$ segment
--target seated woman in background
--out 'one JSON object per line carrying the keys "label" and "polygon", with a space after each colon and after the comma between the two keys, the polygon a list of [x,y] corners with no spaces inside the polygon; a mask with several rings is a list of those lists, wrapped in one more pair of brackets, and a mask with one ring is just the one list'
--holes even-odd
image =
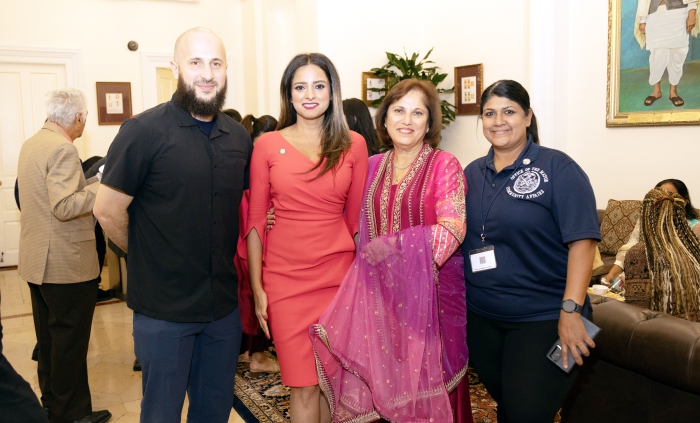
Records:
{"label": "seated woman in background", "polygon": [[[243,237],[246,228],[250,195],[249,190],[245,190],[239,209],[239,237],[234,261],[239,277],[238,290],[239,308],[243,329],[243,335],[241,345],[241,351],[244,355],[244,361],[250,362],[250,371],[255,372],[264,372],[279,373],[279,365],[277,361],[269,358],[263,353],[272,346],[272,338],[268,339],[262,331],[255,312],[254,297],[250,282],[246,241]],[[263,133],[274,131],[277,125],[277,121],[274,117],[267,115],[257,118],[249,114],[242,119],[241,123],[251,136],[254,144]]]}
{"label": "seated woman in background", "polygon": [[[695,209],[691,202],[688,189],[684,183],[677,179],[665,179],[655,185],[655,188],[661,188],[669,192],[680,195],[685,201],[684,210],[687,221],[692,231],[699,240],[700,238],[700,223]],[[611,285],[615,282],[615,279],[619,277],[619,281],[618,285],[620,288],[624,287],[625,278],[624,269],[625,258],[628,250],[640,241],[640,218],[637,222],[626,244],[619,248],[614,265],[606,276],[600,279],[602,284]]]}
{"label": "seated woman in background", "polygon": [[[646,248],[647,264],[651,278],[650,297],[650,309],[665,313],[692,321],[700,321],[700,241],[688,225],[688,201],[681,195],[666,190],[662,187],[651,190],[645,197],[640,218],[642,238]],[[693,219],[697,228],[697,220]]]}
{"label": "seated woman in background", "polygon": [[343,110],[349,129],[358,133],[365,139],[369,156],[379,153],[379,147],[377,134],[371,116],[367,107],[362,100],[355,98],[346,99],[342,101]]}

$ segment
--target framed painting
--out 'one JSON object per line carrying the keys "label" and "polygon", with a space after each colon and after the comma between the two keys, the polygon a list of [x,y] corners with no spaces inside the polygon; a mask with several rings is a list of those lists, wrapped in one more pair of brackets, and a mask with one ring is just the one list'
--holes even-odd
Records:
{"label": "framed painting", "polygon": [[382,98],[386,94],[387,80],[386,78],[380,77],[371,72],[362,72],[362,96],[361,100],[369,107],[372,107],[373,102]]}
{"label": "framed painting", "polygon": [[607,112],[606,127],[631,126],[687,125],[700,125],[700,42],[697,25],[693,25],[696,12],[682,0],[668,0],[665,5],[657,5],[658,1],[650,0],[609,0]]}
{"label": "framed painting", "polygon": [[97,101],[98,109],[98,125],[120,125],[127,119],[132,116],[132,102],[131,97],[130,82],[96,82]]}
{"label": "framed painting", "polygon": [[483,64],[467,65],[468,66],[455,67],[454,75],[455,81],[454,87],[455,95],[456,115],[478,115],[480,110],[481,95],[483,91]]}

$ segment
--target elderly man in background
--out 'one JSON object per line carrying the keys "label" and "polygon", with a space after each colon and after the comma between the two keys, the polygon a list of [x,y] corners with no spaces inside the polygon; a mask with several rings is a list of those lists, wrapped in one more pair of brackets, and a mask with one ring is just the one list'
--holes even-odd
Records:
{"label": "elderly man in background", "polygon": [[110,239],[129,254],[127,304],[134,312],[134,349],[142,370],[141,423],[180,423],[185,392],[189,399],[187,422],[192,423],[226,423],[232,410],[234,381],[242,331],[237,298],[237,275],[233,263],[238,235],[238,208],[248,180],[248,164],[252,151],[251,137],[242,126],[221,112],[226,93],[226,54],[222,40],[209,29],[195,28],[184,33],[176,41],[172,70],[179,83],[171,101],[148,110],[125,122],[110,147],[94,211]]}
{"label": "elderly man in background", "polygon": [[38,363],[38,376],[41,393],[41,401],[52,423],[105,423],[112,415],[107,411],[92,411],[86,359],[93,315],[97,296],[99,269],[97,257],[92,209],[99,183],[96,179],[88,183],[84,177],[78,153],[73,141],[81,136],[85,127],[87,114],[85,96],[76,89],[62,89],[47,93],[47,121],[39,132],[24,142],[19,155],[18,172],[19,195],[22,206],[19,251],[19,276],[29,283],[36,336],[39,348]]}
{"label": "elderly man in background", "polygon": [[670,86],[669,99],[676,108],[684,105],[684,101],[678,94],[677,90],[683,71],[683,67],[689,48],[689,33],[697,38],[698,30],[696,24],[697,0],[639,0],[634,28],[634,34],[642,49],[646,47],[650,52],[649,65],[650,71],[649,84],[653,86],[653,93],[644,100],[645,106],[650,106],[662,96],[660,79],[667,68]]}

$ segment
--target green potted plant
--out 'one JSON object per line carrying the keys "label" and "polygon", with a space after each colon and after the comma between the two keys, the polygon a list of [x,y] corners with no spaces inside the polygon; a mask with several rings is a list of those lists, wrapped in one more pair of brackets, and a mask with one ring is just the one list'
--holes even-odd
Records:
{"label": "green potted plant", "polygon": [[[438,94],[447,94],[454,93],[454,87],[450,88],[438,88],[439,84],[444,81],[448,74],[437,72],[440,68],[434,65],[433,61],[428,59],[433,49],[432,47],[429,51],[421,60],[417,62],[419,55],[418,53],[413,53],[410,58],[405,52],[403,56],[388,52],[386,52],[388,63],[381,67],[370,69],[376,76],[387,79],[386,91],[390,89],[400,81],[411,78],[430,81],[437,88]],[[447,101],[442,99],[441,104],[443,129],[449,126],[455,119],[455,106]],[[378,107],[385,96],[383,96],[372,103],[372,107]],[[385,91],[381,89],[370,89],[371,91],[380,92]]]}

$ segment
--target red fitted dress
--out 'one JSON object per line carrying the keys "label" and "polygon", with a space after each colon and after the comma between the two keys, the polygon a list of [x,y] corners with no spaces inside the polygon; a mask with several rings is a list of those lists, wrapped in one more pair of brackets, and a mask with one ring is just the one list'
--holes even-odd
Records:
{"label": "red fitted dress", "polygon": [[[355,247],[353,236],[358,230],[359,216],[368,166],[368,156],[365,140],[358,134],[351,131],[352,147],[335,168],[317,179],[313,179],[321,169],[306,173],[315,163],[299,152],[276,131],[263,134],[255,144],[250,166],[250,202],[246,235],[255,228],[263,243],[263,260],[262,275],[263,287],[268,297],[268,321],[277,349],[282,381],[286,385],[296,387],[318,385],[315,363],[308,331],[309,325],[317,323],[320,316],[334,297],[345,274],[354,259]],[[275,208],[275,227],[265,234],[266,213],[271,205]]]}

